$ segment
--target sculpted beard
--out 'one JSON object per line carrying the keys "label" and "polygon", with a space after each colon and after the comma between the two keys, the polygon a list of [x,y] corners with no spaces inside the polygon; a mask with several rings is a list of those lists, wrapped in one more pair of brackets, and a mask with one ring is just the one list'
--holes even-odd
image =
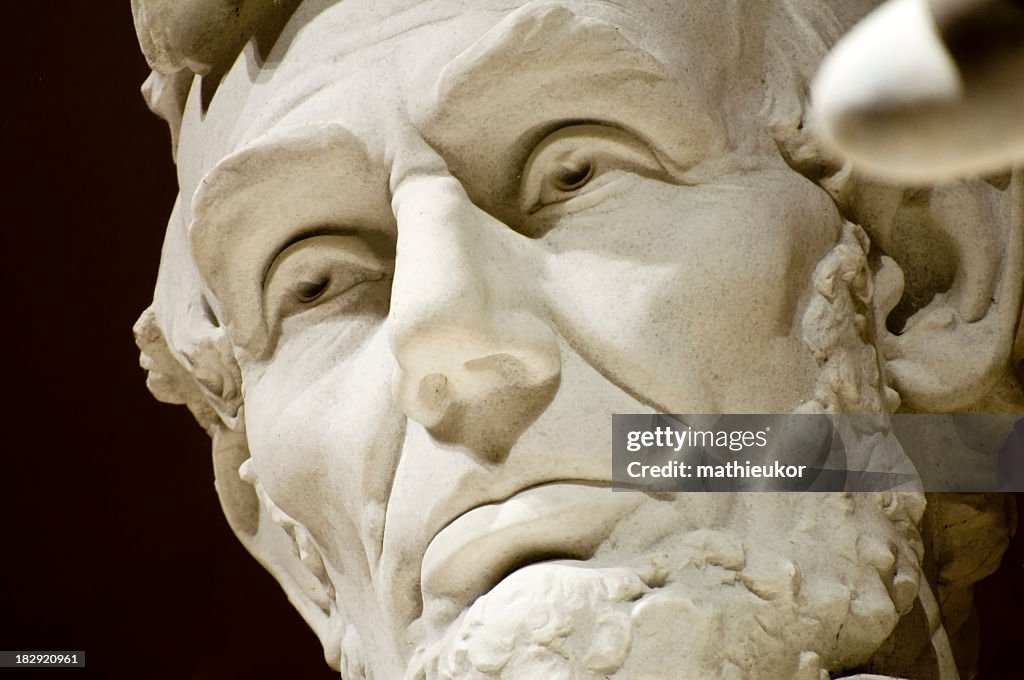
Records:
{"label": "sculpted beard", "polygon": [[[408,680],[518,678],[684,677],[745,678],[776,677],[819,680],[831,672],[866,664],[917,600],[923,545],[917,527],[925,506],[923,494],[883,492],[775,495],[766,493],[678,494],[662,502],[645,504],[619,525],[590,560],[535,563],[515,571],[477,601],[446,630],[431,631],[414,656]],[[813,296],[804,318],[805,340],[822,367],[813,397],[799,411],[824,413],[853,412],[885,415],[898,404],[898,396],[885,385],[873,343],[872,280],[867,261],[868,238],[859,227],[846,222],[840,242],[820,263],[815,273]]]}
{"label": "sculpted beard", "polygon": [[[538,563],[513,573],[471,607],[440,640],[418,651],[408,678],[587,678],[705,677],[736,678],[779,677],[820,680],[828,669],[850,668],[866,663],[913,604],[918,590],[920,542],[913,521],[924,505],[917,495],[857,494],[797,495],[780,505],[776,496],[750,493],[682,498],[626,521],[591,561]],[[647,546],[645,555],[619,567],[609,566],[627,541],[624,535],[641,531],[654,515],[676,515],[676,528]],[[724,519],[713,529],[694,528],[693,516]],[[763,544],[767,527],[787,527],[780,540]]]}

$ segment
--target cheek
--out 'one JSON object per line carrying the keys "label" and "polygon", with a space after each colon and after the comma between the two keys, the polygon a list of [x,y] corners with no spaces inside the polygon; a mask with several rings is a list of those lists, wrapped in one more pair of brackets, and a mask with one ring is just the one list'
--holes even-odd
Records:
{"label": "cheek", "polygon": [[383,330],[368,331],[358,347],[337,348],[331,322],[322,323],[283,341],[271,360],[262,366],[243,367],[247,436],[256,474],[275,503],[292,518],[304,525],[330,554],[344,555],[346,546],[365,544],[376,530],[375,509],[383,505],[397,459],[404,419],[394,409],[390,392],[391,365]]}
{"label": "cheek", "polygon": [[[696,187],[679,187],[653,181],[640,182],[591,211],[569,217],[547,236],[552,255],[546,289],[552,314],[566,336],[600,371],[624,388],[648,398],[656,407],[694,414],[714,408],[741,409],[738,403],[721,404],[722,395],[734,394],[733,383],[754,387],[751,376],[759,361],[798,362],[800,371],[812,366],[804,356],[799,335],[799,316],[815,264],[837,239],[840,217],[826,194],[790,171],[736,177]],[[748,404],[766,408],[761,400],[749,399]]]}
{"label": "cheek", "polygon": [[751,338],[769,338],[790,334],[799,324],[798,308],[806,300],[814,268],[827,251],[837,243],[842,219],[827,193],[788,170],[759,172],[725,179],[672,195],[672,190],[661,189],[662,197],[653,204],[663,206],[655,220],[666,231],[665,250],[680,263],[673,288],[697,314],[698,320],[716,333],[735,331]]}

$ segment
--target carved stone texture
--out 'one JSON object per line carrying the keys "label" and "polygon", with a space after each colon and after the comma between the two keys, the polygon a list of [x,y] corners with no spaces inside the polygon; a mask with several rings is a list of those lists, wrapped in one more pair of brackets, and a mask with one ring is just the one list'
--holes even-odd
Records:
{"label": "carved stone texture", "polygon": [[1011,366],[1022,294],[1021,178],[908,188],[868,180],[820,145],[807,122],[809,84],[830,46],[875,5],[867,1],[704,2],[544,0],[306,0],[300,3],[133,2],[144,51],[165,82],[150,83],[150,99],[172,126],[181,191],[167,234],[154,300],[135,328],[155,396],[188,405],[212,437],[217,486],[227,518],[245,546],[272,572],[322,641],[327,661],[349,679],[503,678],[951,679],[970,666],[971,648],[958,637],[969,623],[971,585],[992,569],[1006,543],[1006,516],[1001,501],[907,493],[845,494],[611,493],[611,413],[805,413],[994,410],[1020,413],[1024,400]]}

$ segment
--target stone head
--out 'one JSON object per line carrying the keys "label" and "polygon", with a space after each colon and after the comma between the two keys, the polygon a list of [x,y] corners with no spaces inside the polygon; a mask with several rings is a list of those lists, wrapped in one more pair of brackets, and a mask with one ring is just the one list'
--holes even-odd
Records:
{"label": "stone head", "polygon": [[[150,104],[171,123],[181,192],[169,225],[155,300],[136,328],[155,395],[187,404],[213,437],[218,492],[235,533],[275,576],[324,643],[327,660],[348,677],[668,677],[680,667],[686,677],[809,677],[866,664],[919,599],[921,498],[917,494],[782,501],[769,495],[682,495],[669,499],[609,492],[611,413],[783,413],[960,408],[1019,399],[1007,367],[1020,307],[1020,258],[1000,257],[995,249],[1021,250],[1004,194],[1014,187],[978,181],[922,193],[864,182],[818,147],[806,124],[806,87],[827,48],[871,3],[733,2],[448,1],[133,2],[142,43],[156,72],[147,87]],[[686,654],[673,654],[672,621],[692,627]],[[965,243],[990,249],[972,257]]]}

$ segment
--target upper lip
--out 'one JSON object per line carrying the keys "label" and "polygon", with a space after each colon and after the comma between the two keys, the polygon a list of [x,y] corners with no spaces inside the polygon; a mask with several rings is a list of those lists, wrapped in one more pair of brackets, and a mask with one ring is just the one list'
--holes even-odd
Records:
{"label": "upper lip", "polygon": [[[601,540],[605,539],[619,517],[641,498],[642,494],[615,494],[619,502],[610,501],[610,481],[606,480],[555,479],[524,487],[503,499],[475,505],[456,516],[436,533],[426,548],[422,562],[421,586],[425,607],[431,598],[439,598],[455,603],[461,611],[512,571],[528,563],[556,558],[585,559]],[[574,522],[565,522],[566,513],[581,518]]]}
{"label": "upper lip", "polygon": [[598,479],[592,480],[576,478],[555,478],[541,481],[521,487],[497,499],[483,500],[467,507],[455,514],[438,528],[428,543],[428,547],[437,536],[462,517],[475,510],[484,506],[501,504],[521,494],[536,488],[560,484],[573,484],[600,487],[612,487],[611,481],[604,479]]}

